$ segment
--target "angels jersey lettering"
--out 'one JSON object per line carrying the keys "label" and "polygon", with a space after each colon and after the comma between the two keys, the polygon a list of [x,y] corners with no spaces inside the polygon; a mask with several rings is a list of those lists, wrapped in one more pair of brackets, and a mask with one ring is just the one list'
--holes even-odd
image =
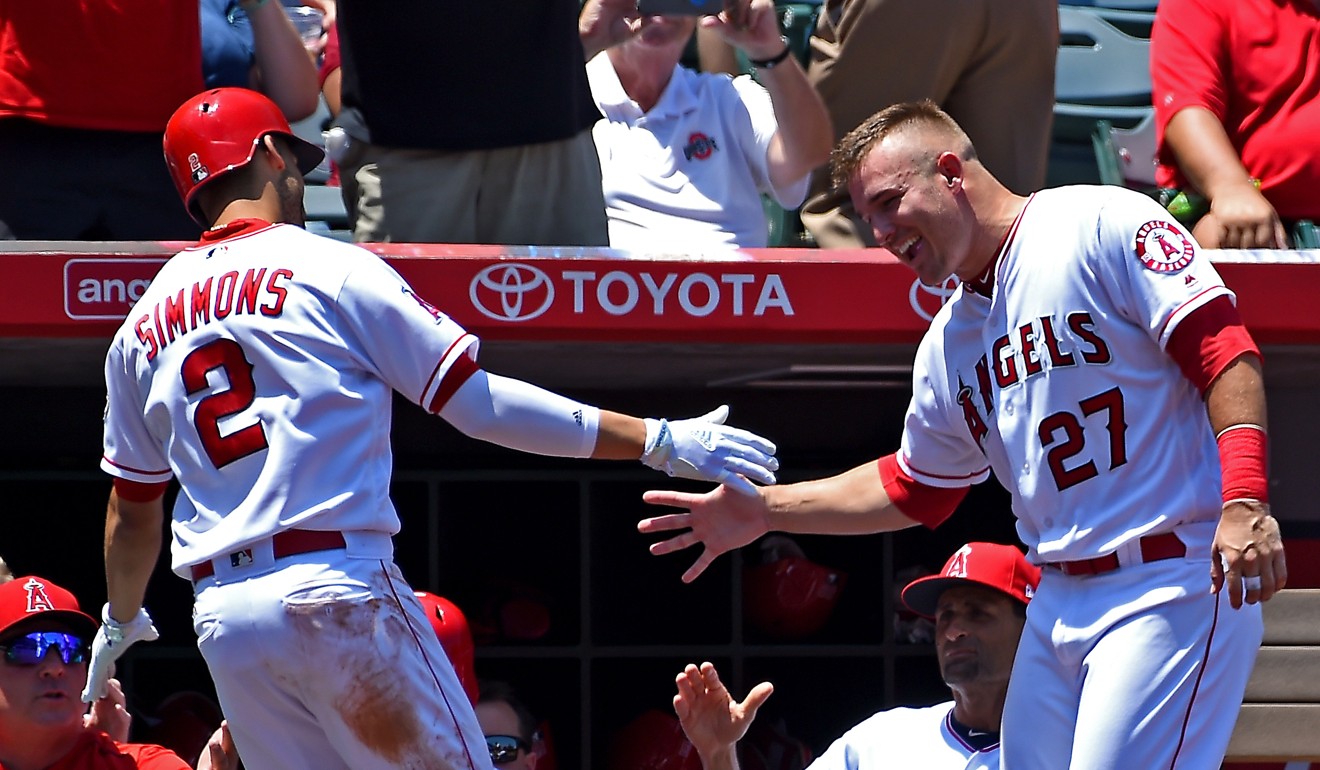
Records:
{"label": "angels jersey lettering", "polygon": [[1107,553],[1136,536],[1190,521],[1216,521],[1220,512],[1218,454],[1200,395],[1163,348],[1183,317],[1218,296],[1233,296],[1187,234],[1162,208],[1139,193],[1106,187],[1070,187],[1039,192],[1030,199],[1001,249],[991,297],[962,286],[935,318],[920,347],[914,369],[914,397],[908,412],[900,461],[915,479],[938,487],[984,480],[989,469],[1011,493],[1020,536],[1042,562],[1085,559]]}

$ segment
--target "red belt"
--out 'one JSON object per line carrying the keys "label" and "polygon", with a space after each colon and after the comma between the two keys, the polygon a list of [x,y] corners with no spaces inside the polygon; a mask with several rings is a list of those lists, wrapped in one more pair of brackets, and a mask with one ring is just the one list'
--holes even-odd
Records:
{"label": "red belt", "polygon": [[[1139,538],[1139,549],[1142,563],[1174,558],[1182,558],[1186,553],[1186,545],[1173,533],[1165,533]],[[1047,566],[1053,567],[1070,576],[1095,575],[1107,573],[1118,569],[1121,565],[1116,552],[1085,560],[1047,563]]]}
{"label": "red belt", "polygon": [[[346,541],[339,531],[321,531],[292,529],[277,533],[271,539],[274,558],[278,558],[317,551],[346,548]],[[197,582],[214,574],[214,566],[212,561],[206,561],[191,567],[191,575],[193,582]],[[233,567],[242,566],[244,555],[251,560],[251,549],[245,549],[228,554]]]}

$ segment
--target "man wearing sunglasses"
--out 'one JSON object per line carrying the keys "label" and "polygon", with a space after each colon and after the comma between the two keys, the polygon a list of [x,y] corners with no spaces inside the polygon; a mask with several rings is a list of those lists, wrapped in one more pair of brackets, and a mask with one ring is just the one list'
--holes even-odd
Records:
{"label": "man wearing sunglasses", "polygon": [[189,766],[175,754],[160,746],[120,743],[96,727],[85,727],[83,717],[85,707],[78,696],[86,681],[91,640],[97,631],[97,621],[81,611],[72,593],[40,577],[22,577],[0,584],[0,770],[122,770],[130,767],[145,770],[180,770]]}
{"label": "man wearing sunglasses", "polygon": [[535,770],[540,753],[535,746],[537,742],[537,721],[508,683],[496,680],[485,680],[480,683],[479,696],[475,709],[477,718],[485,738],[492,764],[502,770]]}

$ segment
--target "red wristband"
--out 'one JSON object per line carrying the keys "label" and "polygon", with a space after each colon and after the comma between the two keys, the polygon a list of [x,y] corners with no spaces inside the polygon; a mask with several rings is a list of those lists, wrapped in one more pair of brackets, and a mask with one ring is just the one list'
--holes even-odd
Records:
{"label": "red wristband", "polygon": [[1267,470],[1268,448],[1268,436],[1261,426],[1250,424],[1232,425],[1221,432],[1217,438],[1221,465],[1222,499],[1225,503],[1235,500],[1252,499],[1262,502],[1268,502],[1268,475]]}

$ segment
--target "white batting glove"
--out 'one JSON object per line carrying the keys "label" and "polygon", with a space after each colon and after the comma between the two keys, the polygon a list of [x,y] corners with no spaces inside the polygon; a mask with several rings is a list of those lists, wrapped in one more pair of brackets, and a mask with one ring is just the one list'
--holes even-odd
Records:
{"label": "white batting glove", "polygon": [[98,630],[92,645],[92,657],[88,667],[88,680],[81,696],[83,702],[91,703],[106,695],[109,679],[112,675],[115,661],[136,641],[151,641],[160,637],[145,609],[140,609],[131,621],[121,624],[111,617],[108,602],[102,609],[102,624]]}
{"label": "white batting glove", "polygon": [[774,443],[748,431],[723,425],[730,411],[726,404],[701,417],[670,422],[665,419],[645,418],[646,432],[645,448],[640,460],[647,466],[677,477],[715,482],[748,495],[758,494],[749,479],[765,484],[774,484],[776,480],[774,473],[780,465],[774,455],[776,448]]}

